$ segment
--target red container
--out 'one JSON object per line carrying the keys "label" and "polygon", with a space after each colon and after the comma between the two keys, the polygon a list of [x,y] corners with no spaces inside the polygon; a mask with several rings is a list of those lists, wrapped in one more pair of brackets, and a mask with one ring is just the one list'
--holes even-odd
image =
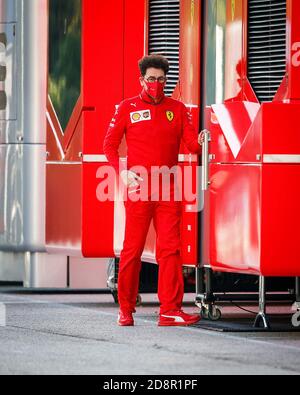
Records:
{"label": "red container", "polygon": [[208,264],[216,271],[272,276],[300,276],[300,212],[299,208],[300,194],[300,133],[296,133],[300,108],[300,104],[267,103],[260,106],[253,103],[244,103],[240,102],[213,106],[211,114],[211,140],[210,186],[206,198],[211,203],[206,207],[207,231],[209,228],[209,251]]}
{"label": "red container", "polygon": [[[112,257],[119,254],[123,242],[124,220],[124,205],[118,198],[116,189],[116,202],[99,202],[95,193],[101,180],[97,176],[100,169],[108,165],[103,154],[103,140],[116,107],[122,100],[138,95],[140,91],[138,60],[147,53],[148,35],[148,0],[112,1],[82,0],[82,49],[81,72],[81,94],[63,134],[49,97],[47,112],[48,125],[47,146],[48,155],[47,166],[47,214],[46,235],[48,252],[91,258],[102,257]],[[201,1],[186,0],[180,3],[180,21],[181,25],[180,42],[180,67],[181,89],[177,86],[174,93],[174,98],[179,98],[190,107],[195,125],[199,129],[200,103],[200,38]],[[184,263],[188,265],[195,265],[198,261],[198,214],[184,209],[182,228],[182,251]],[[155,262],[155,236],[153,228],[149,234],[143,260],[151,262]],[[186,150],[182,146],[181,155],[181,165],[193,168],[194,173],[198,162],[198,157],[191,164],[188,156],[184,156]],[[126,157],[126,147],[124,143],[119,153],[122,157]]]}

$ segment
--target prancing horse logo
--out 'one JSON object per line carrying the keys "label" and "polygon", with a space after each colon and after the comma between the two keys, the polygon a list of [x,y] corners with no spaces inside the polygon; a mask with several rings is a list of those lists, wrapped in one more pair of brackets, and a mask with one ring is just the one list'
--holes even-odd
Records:
{"label": "prancing horse logo", "polygon": [[172,111],[168,111],[166,112],[167,118],[170,122],[172,122],[174,118],[174,113]]}

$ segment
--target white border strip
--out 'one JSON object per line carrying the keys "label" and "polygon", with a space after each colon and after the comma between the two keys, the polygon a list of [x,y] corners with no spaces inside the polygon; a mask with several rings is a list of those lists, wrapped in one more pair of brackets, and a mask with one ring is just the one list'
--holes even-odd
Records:
{"label": "white border strip", "polygon": [[289,155],[279,154],[275,154],[273,155],[264,155],[263,158],[263,163],[269,163],[267,164],[278,163],[283,163],[296,164],[300,164],[300,155]]}
{"label": "white border strip", "polygon": [[[83,158],[83,162],[86,163],[108,163],[108,161],[105,155],[84,155]],[[194,154],[180,154],[178,157],[179,162],[190,162],[188,163],[197,162],[198,160],[198,156]]]}
{"label": "white border strip", "polygon": [[194,163],[198,161],[198,156],[195,154],[181,154],[178,156],[178,160],[180,163],[185,162]]}
{"label": "white border strip", "polygon": [[191,108],[198,109],[199,107],[199,105],[185,103],[185,106],[188,108],[193,109]]}
{"label": "white border strip", "polygon": [[[57,144],[57,146],[63,159],[65,158],[64,150],[63,149],[58,137],[53,123],[49,113],[47,111],[46,116],[53,133],[55,139]],[[61,129],[60,128],[61,133],[63,133]],[[58,123],[59,125],[59,122]]]}
{"label": "white border strip", "polygon": [[83,162],[86,163],[108,163],[108,161],[105,155],[84,155],[83,158]]}
{"label": "white border strip", "polygon": [[46,164],[49,165],[82,165],[82,162],[78,162],[66,161],[47,161]]}

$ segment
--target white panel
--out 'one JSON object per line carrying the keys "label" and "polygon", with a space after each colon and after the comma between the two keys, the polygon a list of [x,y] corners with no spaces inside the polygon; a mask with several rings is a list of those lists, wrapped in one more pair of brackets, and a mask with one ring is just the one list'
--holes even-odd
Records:
{"label": "white panel", "polygon": [[35,254],[25,253],[25,270],[24,287],[29,288],[67,288],[67,257],[58,255],[49,255],[45,253],[39,253]]}
{"label": "white panel", "polygon": [[277,163],[296,164],[300,164],[300,155],[287,155],[281,154],[267,155],[267,154],[263,156],[263,162],[266,163],[273,164]]}
{"label": "white panel", "polygon": [[107,272],[109,259],[94,259],[74,258],[70,257],[70,288],[75,289],[107,289]]}
{"label": "white panel", "polygon": [[12,253],[8,253],[0,252],[0,281],[5,282],[23,282],[24,276],[24,263],[25,255],[22,253],[18,254]]}

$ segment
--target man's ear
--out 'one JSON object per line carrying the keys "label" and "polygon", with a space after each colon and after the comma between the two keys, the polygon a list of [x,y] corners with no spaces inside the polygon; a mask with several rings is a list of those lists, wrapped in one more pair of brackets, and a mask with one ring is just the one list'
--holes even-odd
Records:
{"label": "man's ear", "polygon": [[139,80],[142,87],[144,87],[144,78],[142,77],[140,77]]}

